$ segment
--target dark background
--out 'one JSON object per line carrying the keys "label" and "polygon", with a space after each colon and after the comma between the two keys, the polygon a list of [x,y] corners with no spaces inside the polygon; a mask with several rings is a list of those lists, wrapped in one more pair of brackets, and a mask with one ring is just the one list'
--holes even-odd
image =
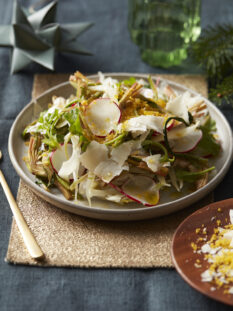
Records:
{"label": "dark background", "polygon": [[[0,310],[4,311],[17,310],[148,310],[231,310],[226,306],[209,299],[194,290],[183,281],[174,269],[92,269],[44,268],[10,265],[4,262],[9,237],[12,218],[10,208],[0,187],[1,213],[0,211]],[[138,72],[177,73],[198,71],[200,69],[194,68],[164,70],[150,67],[141,61],[138,48],[130,41],[127,25],[127,0],[112,1],[108,0],[59,0],[57,18],[59,22],[93,21],[95,25],[79,39],[86,47],[93,52],[95,56],[58,55],[56,59],[56,72],[72,72],[78,69],[85,73],[94,73],[100,70],[104,72]],[[34,64],[20,74],[10,76],[10,55],[9,50],[0,48],[0,148],[3,152],[4,158],[1,167],[15,196],[17,192],[19,179],[10,162],[7,151],[7,142],[10,128],[17,114],[30,100],[33,77],[33,73],[48,71]],[[202,0],[202,26],[204,27],[210,24],[229,22],[233,21],[233,0]],[[216,200],[225,199],[231,197],[233,192],[231,184],[233,173],[233,166],[215,192]],[[9,24],[11,19],[13,1],[0,0],[0,24]],[[233,110],[227,106],[221,109],[233,126]],[[21,1],[25,6],[29,6],[33,1]]]}

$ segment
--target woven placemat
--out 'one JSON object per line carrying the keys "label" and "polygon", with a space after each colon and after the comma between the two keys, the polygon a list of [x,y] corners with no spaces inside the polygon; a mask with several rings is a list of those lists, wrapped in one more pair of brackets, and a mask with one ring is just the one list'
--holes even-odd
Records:
{"label": "woven placemat", "polygon": [[[45,254],[46,258],[44,262],[37,262],[31,259],[24,245],[16,224],[13,220],[6,261],[12,263],[51,266],[94,267],[135,267],[139,268],[162,267],[172,267],[172,263],[170,257],[170,249],[172,236],[175,230],[181,221],[196,209],[213,202],[213,195],[212,193],[196,204],[174,214],[155,219],[133,222],[113,222],[90,219],[68,213],[59,209],[44,201],[36,195],[21,181],[18,190],[17,201],[19,206],[25,217],[27,222]],[[166,78],[185,85],[207,96],[207,85],[204,76],[183,75],[179,76],[173,75],[162,75]],[[33,97],[38,96],[42,92],[50,87],[66,80],[69,75],[54,75],[42,74],[35,76],[33,88]]]}

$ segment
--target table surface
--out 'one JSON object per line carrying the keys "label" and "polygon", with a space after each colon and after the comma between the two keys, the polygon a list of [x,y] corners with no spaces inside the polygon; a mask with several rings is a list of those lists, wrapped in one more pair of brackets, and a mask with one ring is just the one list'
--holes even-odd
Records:
{"label": "table surface", "polygon": [[[182,280],[174,269],[93,269],[43,268],[24,266],[16,266],[5,263],[4,260],[7,249],[12,218],[11,211],[1,188],[0,191],[1,208],[0,219],[0,306],[1,311],[20,310],[129,310],[229,310],[231,308],[209,299],[194,290]],[[110,1],[106,0],[60,0],[58,6],[58,13],[57,17],[59,22],[92,21],[96,24],[80,38],[81,42],[95,54],[91,56],[84,56],[63,54],[56,57],[56,72],[72,72],[77,69],[83,72],[95,73],[100,70],[104,72],[178,73],[187,72],[187,69],[172,69],[168,71],[150,67],[141,61],[138,48],[130,41],[127,26],[127,0]],[[30,99],[34,72],[48,72],[37,65],[32,65],[26,70],[18,74],[11,76],[9,72],[10,52],[6,49],[0,49],[0,144],[4,157],[1,167],[11,188],[14,195],[16,195],[19,181],[18,177],[10,162],[7,150],[7,142],[10,128],[16,116]],[[202,0],[202,26],[218,23],[232,21],[233,15],[233,0]],[[215,191],[215,199],[220,200],[232,197],[231,179],[233,175],[233,165],[228,174]],[[13,0],[9,1],[0,0],[0,19],[2,24],[10,24]],[[223,106],[222,110],[233,126],[233,109]],[[36,1],[19,1],[27,6]]]}

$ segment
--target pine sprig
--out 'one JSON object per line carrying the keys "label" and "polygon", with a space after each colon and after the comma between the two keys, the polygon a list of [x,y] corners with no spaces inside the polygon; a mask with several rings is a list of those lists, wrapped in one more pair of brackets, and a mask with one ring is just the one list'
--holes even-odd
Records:
{"label": "pine sprig", "polygon": [[233,107],[233,74],[231,74],[231,75],[225,78],[221,83],[217,84],[216,88],[212,89],[210,89],[209,96],[211,100],[219,105],[221,105],[222,101],[225,100],[225,102],[232,105]]}
{"label": "pine sprig", "polygon": [[219,81],[223,77],[225,69],[229,69],[229,65],[233,67],[233,25],[229,24],[210,26],[203,30],[201,35],[197,41],[192,45],[192,54],[195,60],[200,64],[205,67],[207,72],[210,77],[217,77]]}
{"label": "pine sprig", "polygon": [[191,49],[191,54],[195,61],[204,68],[208,75],[209,80],[211,87],[209,94],[210,99],[217,104],[220,105],[224,102],[233,105],[233,24],[225,24],[221,25],[210,26],[203,30],[201,35],[197,41],[192,44]]}

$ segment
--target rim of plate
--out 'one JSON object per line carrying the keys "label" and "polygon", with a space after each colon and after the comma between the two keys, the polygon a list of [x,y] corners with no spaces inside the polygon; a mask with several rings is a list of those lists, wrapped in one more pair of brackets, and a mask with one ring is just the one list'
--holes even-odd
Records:
{"label": "rim of plate", "polygon": [[[196,201],[202,198],[206,194],[206,190],[208,187],[208,192],[212,191],[223,178],[227,172],[233,158],[233,138],[231,128],[226,118],[218,108],[206,98],[200,94],[180,84],[161,77],[161,81],[164,81],[183,91],[188,91],[192,94],[201,96],[214,111],[226,126],[229,136],[229,149],[230,151],[224,164],[214,177],[203,187],[181,198],[179,198],[173,201],[160,204],[150,207],[141,207],[132,209],[123,207],[117,208],[112,208],[108,209],[99,207],[94,207],[93,210],[96,214],[115,214],[119,215],[128,214],[148,213],[155,209],[169,208],[173,205],[177,206],[185,200],[189,199],[195,201],[195,197],[197,197]],[[52,201],[56,201],[60,204],[65,204],[63,200],[55,195],[44,190],[33,182],[24,172],[16,158],[13,146],[13,138],[16,126],[21,117],[28,108],[41,98],[61,87],[68,85],[68,80],[55,86],[47,90],[40,95],[29,102],[21,111],[17,116],[11,128],[8,141],[8,148],[10,159],[16,171],[25,183],[36,192],[41,194],[42,196],[46,196]],[[102,73],[106,76],[116,78],[129,77],[133,76],[137,78],[147,78],[149,74],[131,73]],[[90,207],[79,205],[67,200],[65,203],[69,207],[78,209],[86,212],[90,214],[91,210]],[[98,74],[92,74],[87,77],[94,79],[98,78]],[[153,74],[151,78],[158,78],[160,74]],[[176,208],[174,212],[179,211]]]}

